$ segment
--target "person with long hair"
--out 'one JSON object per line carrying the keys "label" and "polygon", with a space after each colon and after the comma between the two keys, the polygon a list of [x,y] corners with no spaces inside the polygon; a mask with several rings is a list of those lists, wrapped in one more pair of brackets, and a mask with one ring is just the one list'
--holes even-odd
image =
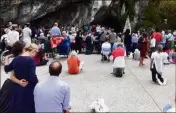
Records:
{"label": "person with long hair", "polygon": [[6,81],[0,91],[0,112],[6,113],[7,112],[26,112],[35,113],[35,109],[33,91],[35,86],[38,82],[38,80],[36,74],[35,75],[36,67],[33,58],[36,54],[38,50],[38,46],[34,44],[30,44],[25,47],[22,54],[21,55],[14,58],[12,62],[8,65],[6,64],[4,67],[4,69],[6,73],[9,72],[14,71],[14,75],[16,79],[21,80],[23,79],[24,80],[28,83],[26,87],[22,87],[20,84],[16,83],[13,81]]}
{"label": "person with long hair", "polygon": [[[163,47],[162,45],[158,45],[157,48],[156,52],[152,53],[150,67],[150,69],[152,73],[152,78],[153,82],[158,83],[160,84],[158,85],[165,85],[166,83],[166,79],[163,78],[163,66],[164,62],[163,62],[164,60]],[[156,76],[157,74],[157,78]]]}

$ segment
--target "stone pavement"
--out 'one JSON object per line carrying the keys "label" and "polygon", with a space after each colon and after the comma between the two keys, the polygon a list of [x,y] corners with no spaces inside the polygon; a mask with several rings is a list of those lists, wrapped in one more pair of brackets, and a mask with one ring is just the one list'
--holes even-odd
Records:
{"label": "stone pavement", "polygon": [[[168,81],[167,86],[161,86],[154,84],[151,80],[151,74],[149,68],[149,60],[146,60],[146,66],[140,68],[137,61],[134,61],[129,58],[126,58],[126,62],[127,66],[125,71],[125,75],[121,78],[117,78],[111,75],[112,69],[112,62],[109,63],[107,62],[102,63],[100,60],[101,57],[98,55],[89,55],[91,56],[80,55],[80,57],[85,63],[83,71],[78,75],[68,75],[67,70],[66,60],[62,58],[58,59],[63,63],[63,71],[59,79],[66,81],[70,85],[71,89],[71,96],[72,110],[70,111],[77,112],[90,112],[89,106],[93,101],[100,98],[104,98],[106,104],[109,108],[111,113],[112,112],[160,112],[164,105],[168,104],[169,102],[173,102],[175,94],[175,77],[176,71],[175,73],[176,68],[174,65],[170,65],[166,66],[164,70],[164,74]],[[39,80],[45,79],[48,75],[48,66],[47,66],[37,68],[37,73]],[[3,67],[1,67],[1,85],[8,76],[4,74]]]}

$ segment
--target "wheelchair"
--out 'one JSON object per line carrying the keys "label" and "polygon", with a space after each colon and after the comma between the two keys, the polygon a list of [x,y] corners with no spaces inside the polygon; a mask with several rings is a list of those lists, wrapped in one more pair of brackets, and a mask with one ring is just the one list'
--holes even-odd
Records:
{"label": "wheelchair", "polygon": [[6,56],[10,55],[11,53],[11,47],[9,46],[7,46],[7,42],[6,39],[3,39],[0,43],[0,50],[1,48],[0,54],[1,52],[0,57],[0,61],[3,66],[4,64],[4,63]]}

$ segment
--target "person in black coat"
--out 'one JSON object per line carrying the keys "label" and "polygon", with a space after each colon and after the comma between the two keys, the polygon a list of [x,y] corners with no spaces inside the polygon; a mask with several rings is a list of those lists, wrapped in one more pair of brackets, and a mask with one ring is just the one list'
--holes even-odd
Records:
{"label": "person in black coat", "polygon": [[127,29],[125,33],[124,40],[124,44],[126,48],[126,56],[129,56],[130,55],[132,42],[131,40],[132,38],[130,34],[130,29]]}

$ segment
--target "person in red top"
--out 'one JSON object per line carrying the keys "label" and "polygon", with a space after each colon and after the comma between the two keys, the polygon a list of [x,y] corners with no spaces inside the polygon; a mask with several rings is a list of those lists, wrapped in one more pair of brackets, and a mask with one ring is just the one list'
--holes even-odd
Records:
{"label": "person in red top", "polygon": [[116,77],[120,77],[124,76],[122,75],[126,73],[124,72],[125,68],[125,58],[124,58],[126,54],[124,47],[123,49],[123,44],[118,44],[116,49],[115,50],[114,49],[112,53],[113,59],[113,63],[114,61],[113,66],[113,72],[111,74],[115,75]]}
{"label": "person in red top", "polygon": [[160,30],[157,28],[156,27],[156,31],[151,35],[156,39],[156,47],[159,43],[160,45],[162,41],[162,33],[158,31]]}
{"label": "person in red top", "polygon": [[71,74],[77,74],[81,71],[84,64],[83,60],[82,62],[81,62],[77,55],[77,52],[76,51],[72,51],[70,55],[67,60],[68,69],[68,73]]}
{"label": "person in red top", "polygon": [[34,61],[36,65],[37,66],[41,66],[46,65],[49,60],[46,58],[45,53],[42,53],[44,52],[40,49],[37,53],[36,56],[33,57]]}
{"label": "person in red top", "polygon": [[114,62],[115,58],[119,57],[120,56],[125,56],[125,51],[122,44],[118,44],[116,49],[114,49],[112,53],[113,59]]}

